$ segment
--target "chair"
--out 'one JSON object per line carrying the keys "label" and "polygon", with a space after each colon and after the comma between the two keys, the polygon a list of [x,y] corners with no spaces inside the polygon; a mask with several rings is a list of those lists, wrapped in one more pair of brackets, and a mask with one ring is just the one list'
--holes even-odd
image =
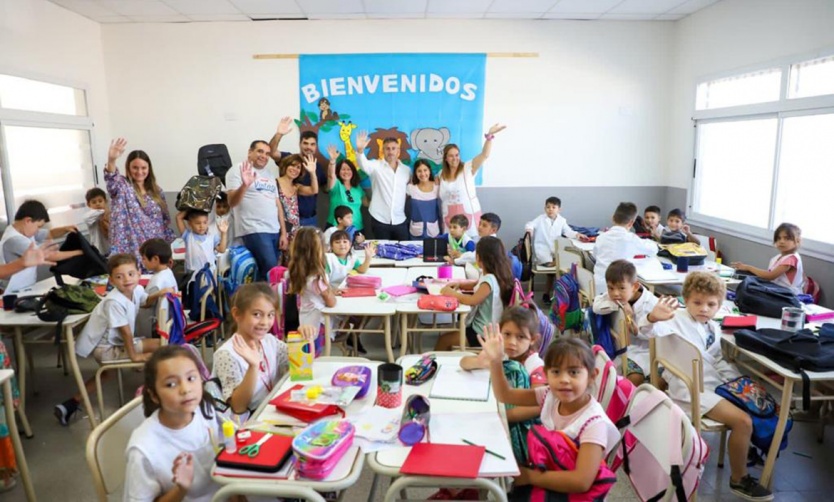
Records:
{"label": "chair", "polygon": [[[549,267],[542,266],[536,263],[534,257],[531,259],[533,264],[531,268],[531,275],[528,284],[528,291],[533,293],[534,281],[536,275],[557,275],[559,272],[559,256],[558,254],[559,246],[558,241],[555,244],[557,252],[556,258],[553,266]],[[525,234],[524,241],[525,252],[527,256],[533,256],[533,252],[532,239],[530,234]]]}
{"label": "chair", "polygon": [[123,382],[121,370],[131,368],[144,368],[145,362],[134,362],[129,359],[121,359],[102,363],[97,370],[95,376],[96,390],[98,402],[100,420],[105,420],[104,402],[102,382],[102,374],[108,371],[115,370],[117,374],[117,378],[119,397],[119,406],[124,405],[124,395]]}
{"label": "chair", "polygon": [[718,467],[723,467],[726,447],[726,438],[728,429],[725,425],[705,417],[701,417],[700,408],[700,394],[704,389],[703,360],[698,347],[681,337],[674,334],[650,339],[650,365],[651,383],[658,388],[659,380],[658,366],[662,365],[664,369],[683,381],[687,388],[691,397],[691,404],[690,417],[697,432],[721,432],[720,447],[718,458]]}
{"label": "chair", "polygon": [[[619,348],[627,348],[630,342],[628,330],[626,324],[626,319],[621,309],[619,310],[612,315],[614,316],[611,323],[611,332],[612,336],[617,342]],[[625,352],[619,356],[622,376],[626,377],[628,374],[628,361],[627,352]]]}
{"label": "chair", "polygon": [[706,250],[708,255],[707,260],[715,262],[718,255],[718,250],[717,241],[715,237],[698,234],[692,234],[697,237],[701,246]]}
{"label": "chair", "polygon": [[580,288],[579,292],[580,296],[580,302],[586,307],[591,306],[595,297],[595,286],[593,273],[584,268],[577,266],[577,279]]}
{"label": "chair", "polygon": [[558,257],[559,273],[562,274],[567,273],[570,269],[572,264],[576,264],[578,269],[583,268],[581,255],[574,252],[559,248],[558,253]]}
{"label": "chair", "polygon": [[100,502],[107,502],[109,494],[114,493],[123,484],[126,470],[126,457],[125,453],[131,434],[144,420],[142,397],[137,397],[118,410],[95,428],[87,439],[86,452],[86,460],[93,477],[93,483]]}

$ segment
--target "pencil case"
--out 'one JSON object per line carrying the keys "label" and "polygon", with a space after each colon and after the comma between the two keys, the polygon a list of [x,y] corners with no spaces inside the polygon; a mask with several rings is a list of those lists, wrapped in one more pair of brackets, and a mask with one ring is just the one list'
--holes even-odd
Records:
{"label": "pencil case", "polygon": [[364,275],[348,275],[346,281],[347,288],[368,288],[379,289],[382,283],[381,277]]}
{"label": "pencil case", "polygon": [[414,394],[409,397],[404,406],[398,438],[404,445],[411,446],[420,442],[425,438],[429,440],[430,406],[429,398],[418,394]]}
{"label": "pencil case", "polygon": [[367,366],[347,366],[336,371],[333,376],[331,382],[333,386],[341,387],[354,386],[361,387],[356,396],[357,399],[364,397],[370,388],[372,372]]}
{"label": "pencil case", "polygon": [[326,478],[332,471],[353,444],[355,429],[351,423],[345,420],[323,419],[305,428],[292,440],[292,448],[297,460],[297,471],[299,476],[310,479],[319,480]]}

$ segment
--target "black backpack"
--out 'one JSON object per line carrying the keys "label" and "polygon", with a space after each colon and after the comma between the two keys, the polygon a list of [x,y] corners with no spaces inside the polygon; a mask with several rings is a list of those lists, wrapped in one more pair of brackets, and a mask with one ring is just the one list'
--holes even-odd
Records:
{"label": "black backpack", "polygon": [[231,157],[225,144],[211,144],[200,147],[198,151],[197,170],[198,174],[206,176],[216,176],[220,178],[225,186],[225,178],[227,171],[231,168],[232,164]]}
{"label": "black backpack", "polygon": [[63,243],[60,248],[60,251],[72,251],[81,250],[83,254],[59,262],[50,268],[50,272],[54,273],[58,286],[63,285],[61,275],[68,275],[80,279],[85,279],[96,276],[108,274],[107,262],[96,247],[91,244],[81,233],[76,231],[68,233]]}
{"label": "black backpack", "polygon": [[777,363],[800,374],[803,380],[802,391],[803,407],[806,411],[810,405],[810,382],[805,370],[819,372],[830,371],[834,370],[834,330],[832,324],[825,324],[817,337],[808,329],[791,332],[778,329],[771,329],[765,328],[757,330],[740,329],[734,332],[735,342],[738,347],[763,355]]}
{"label": "black backpack", "polygon": [[759,278],[755,276],[746,276],[737,287],[735,302],[740,312],[781,319],[783,307],[801,307],[801,304],[794,293],[790,289]]}
{"label": "black backpack", "polygon": [[518,278],[522,283],[530,280],[532,273],[532,239],[530,234],[526,233],[510,251],[512,255],[516,256],[521,264],[521,274]]}

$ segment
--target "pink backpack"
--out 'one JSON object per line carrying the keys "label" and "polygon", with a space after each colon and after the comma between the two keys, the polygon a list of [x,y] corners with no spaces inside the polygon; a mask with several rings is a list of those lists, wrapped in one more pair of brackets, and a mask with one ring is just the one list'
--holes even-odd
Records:
{"label": "pink backpack", "polygon": [[283,340],[285,336],[284,329],[285,325],[284,308],[284,301],[287,293],[288,281],[286,275],[288,268],[279,265],[269,270],[268,275],[268,282],[270,286],[276,293],[278,300],[278,310],[271,332],[275,336],[280,340]]}
{"label": "pink backpack", "polygon": [[644,502],[651,500],[659,502],[675,500],[685,502],[696,492],[709,452],[708,446],[697,433],[686,415],[666,394],[649,384],[642,384],[633,394],[625,416],[616,424],[625,437],[630,434],[634,440],[630,446],[625,439],[609,456],[609,463],[615,471],[621,464],[639,499]]}
{"label": "pink backpack", "polygon": [[634,385],[626,378],[617,374],[616,366],[608,357],[604,349],[598,345],[594,345],[593,349],[595,356],[595,366],[598,371],[595,381],[597,392],[596,398],[603,408],[611,421],[616,424],[625,414],[635,390]]}

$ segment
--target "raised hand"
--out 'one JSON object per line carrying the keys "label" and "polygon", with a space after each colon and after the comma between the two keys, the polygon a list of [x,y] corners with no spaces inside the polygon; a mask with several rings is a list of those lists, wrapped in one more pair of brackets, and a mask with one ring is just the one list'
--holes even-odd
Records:
{"label": "raised hand", "polygon": [[233,348],[237,354],[241,356],[247,363],[250,367],[259,365],[261,361],[261,356],[259,351],[250,347],[240,334],[235,334],[232,338]]}
{"label": "raised hand", "polygon": [[193,454],[182,452],[175,459],[172,467],[173,479],[174,484],[179,485],[186,493],[192,485],[194,475]]}
{"label": "raised hand", "polygon": [[330,160],[335,162],[340,154],[339,150],[338,149],[335,145],[331,144],[332,145],[328,145],[327,149],[328,157]]}
{"label": "raised hand", "polygon": [[489,129],[487,134],[492,135],[494,135],[503,130],[506,128],[506,125],[501,125],[496,123],[492,126]]}
{"label": "raised hand", "polygon": [[[364,248],[365,250],[366,256],[372,257],[376,256],[377,249],[377,245],[371,242],[365,244]],[[356,236],[361,236],[361,233]],[[363,240],[364,242],[364,237]],[[358,243],[358,238],[357,241]]]}
{"label": "raised hand", "polygon": [[247,160],[242,163],[241,168],[241,181],[243,186],[249,187],[254,181],[256,177],[251,163]]}
{"label": "raised hand", "polygon": [[315,327],[308,325],[302,325],[297,328],[299,333],[306,341],[312,341],[317,338],[319,333],[319,329]]}
{"label": "raised hand", "polygon": [[55,265],[55,262],[50,261],[53,256],[58,250],[57,248],[58,244],[48,241],[37,248],[33,242],[23,254],[22,257],[24,267],[27,267],[43,265]]}
{"label": "raised hand", "polygon": [[478,339],[482,347],[485,359],[490,362],[499,362],[503,360],[504,354],[504,341],[498,323],[492,323],[485,326],[482,334],[478,334]]}
{"label": "raised hand", "polygon": [[686,234],[688,235],[691,234],[691,228],[688,224],[684,224],[682,227],[682,231]]}
{"label": "raised hand", "polygon": [[355,142],[356,150],[357,153],[363,153],[369,142],[369,137],[367,131],[358,131]]}
{"label": "raised hand", "polygon": [[314,154],[308,154],[304,159],[304,169],[311,174],[315,173],[316,167],[316,160]]}
{"label": "raised hand", "polygon": [[284,116],[280,121],[277,128],[276,133],[282,135],[287,135],[292,129],[292,118],[288,116]]}
{"label": "raised hand", "polygon": [[217,219],[217,228],[220,233],[223,234],[227,233],[229,227],[229,223],[228,218]]}
{"label": "raised hand", "polygon": [[673,318],[679,306],[678,299],[668,296],[660,299],[653,309],[648,315],[651,319],[650,322],[657,322],[669,320]]}

